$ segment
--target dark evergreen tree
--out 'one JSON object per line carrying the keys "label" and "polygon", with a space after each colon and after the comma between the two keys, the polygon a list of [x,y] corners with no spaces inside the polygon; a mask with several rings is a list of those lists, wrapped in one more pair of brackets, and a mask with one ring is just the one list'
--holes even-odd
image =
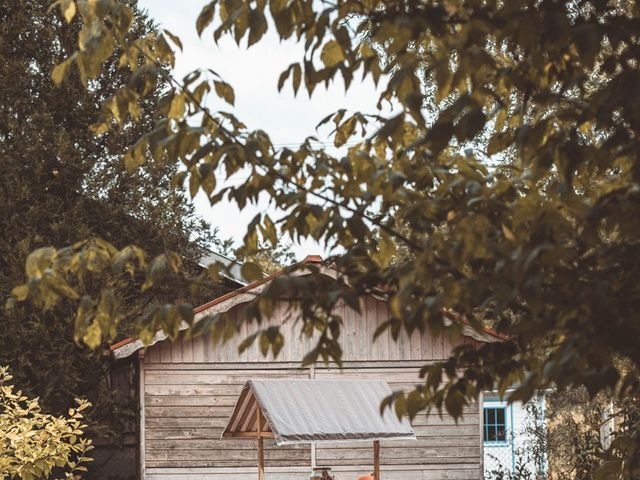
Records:
{"label": "dark evergreen tree", "polygon": [[[155,93],[142,104],[141,122],[128,123],[119,131],[96,137],[87,127],[99,117],[102,103],[127,81],[114,58],[108,62],[108,74],[85,89],[76,73],[61,88],[56,88],[50,78],[51,69],[77,47],[78,25],[68,26],[63,17],[49,11],[49,0],[7,0],[0,5],[0,296],[6,298],[14,285],[24,278],[25,259],[32,249],[48,245],[60,247],[90,238],[103,238],[120,248],[132,243],[144,243],[155,255],[170,250],[179,254],[185,265],[195,267],[203,248],[211,239],[209,226],[196,215],[190,201],[170,184],[176,164],[151,160],[134,174],[127,173],[121,156],[140,136],[150,131],[153,124],[151,108],[165,87],[158,83]],[[120,433],[131,412],[118,405],[108,381],[110,361],[100,350],[92,352],[74,342],[75,309],[71,307],[45,313],[23,305],[11,311],[0,310],[0,365],[9,365],[14,374],[16,386],[41,399],[42,408],[51,413],[63,413],[73,402],[73,397],[88,397],[95,406],[89,415],[95,433]],[[175,300],[189,295],[188,290],[175,290],[175,282],[172,288],[143,295],[133,290],[121,290],[128,314],[120,323],[121,330],[136,321],[153,302]],[[153,34],[154,24],[138,11],[135,25],[130,33],[133,38]],[[119,288],[115,278],[112,287]]]}

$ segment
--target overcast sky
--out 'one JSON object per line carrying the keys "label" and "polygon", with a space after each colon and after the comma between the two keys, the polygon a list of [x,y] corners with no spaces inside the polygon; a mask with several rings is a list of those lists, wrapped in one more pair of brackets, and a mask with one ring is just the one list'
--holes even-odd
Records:
{"label": "overcast sky", "polygon": [[[295,99],[289,83],[280,95],[277,91],[277,83],[280,73],[292,63],[302,58],[302,46],[291,42],[280,42],[270,29],[261,42],[247,50],[244,42],[239,48],[231,37],[222,39],[217,46],[213,40],[211,27],[204,32],[202,39],[198,38],[195,28],[195,21],[206,0],[141,0],[140,3],[160,25],[180,37],[185,51],[178,54],[175,72],[180,78],[190,71],[199,68],[211,68],[234,87],[236,99],[234,112],[249,128],[266,130],[275,145],[290,144],[297,145],[308,136],[316,134],[315,127],[323,117],[341,108],[371,112],[379,97],[372,82],[358,83],[345,94],[344,87],[341,81],[331,86],[328,90],[317,88],[311,100],[302,88]],[[206,199],[196,197],[197,211],[214,226],[218,227],[223,238],[232,237],[240,241],[246,230],[246,225],[260,209],[266,209],[266,203],[239,212],[235,205],[228,203],[210,207]],[[321,247],[311,242],[294,246],[296,257],[300,259],[309,254],[326,254]],[[230,110],[224,103],[215,104],[216,98],[212,96],[211,108]],[[234,182],[241,182],[243,178],[237,178]]]}

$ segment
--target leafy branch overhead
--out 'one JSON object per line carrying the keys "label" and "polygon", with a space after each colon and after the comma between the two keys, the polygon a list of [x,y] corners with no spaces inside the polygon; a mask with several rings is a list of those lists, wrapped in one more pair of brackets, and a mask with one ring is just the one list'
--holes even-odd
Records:
{"label": "leafy branch overhead", "polygon": [[[157,104],[155,131],[141,137],[124,159],[132,171],[150,161],[181,164],[174,186],[204,193],[213,204],[226,200],[242,208],[263,194],[280,213],[277,219],[260,214],[250,224],[239,254],[249,256],[268,240],[314,238],[338,254],[331,259],[344,277],[330,281],[320,274],[307,278],[284,276],[263,291],[248,310],[246,321],[260,320],[284,292],[301,295],[306,332],[320,336],[315,358],[340,359],[339,323],[331,311],[337,299],[352,300],[383,285],[391,306],[390,331],[459,330],[465,318],[478,330],[485,319],[512,341],[475,348],[459,347],[445,364],[425,367],[424,380],[407,398],[398,397],[395,408],[414,413],[432,404],[455,415],[483,389],[520,384],[510,399],[528,399],[538,387],[583,385],[593,394],[611,387],[622,398],[640,395],[639,302],[636,273],[640,264],[639,176],[640,84],[638,33],[640,10],[634,1],[600,1],[384,1],[226,0],[207,3],[195,23],[199,35],[228,36],[254,45],[272,27],[279,37],[304,43],[305,55],[274,80],[274,87],[313,90],[340,79],[348,89],[362,75],[379,84],[382,92],[374,112],[337,112],[322,122],[333,122],[336,156],[318,146],[311,137],[297,148],[276,148],[265,131],[251,131],[224,107],[235,102],[234,90],[213,71],[196,70],[179,81],[168,73],[181,42],[167,31],[130,42],[126,33],[135,18],[116,0],[60,2],[62,15],[82,24],[78,50],[53,70],[53,81],[62,82],[71,67],[87,82],[100,76],[105,56],[118,54],[120,67],[129,70],[129,81],[104,103],[102,118],[91,127],[98,135],[139,119],[139,104],[161,78],[172,86]],[[630,433],[608,451],[608,470],[631,479],[638,474],[638,438]],[[54,278],[63,277],[80,298],[78,273],[69,266],[90,247],[84,246],[55,268]],[[59,294],[52,285],[30,279],[15,295],[21,299]],[[183,318],[164,312],[163,321],[148,319],[141,328],[176,325]],[[214,317],[198,329],[234,332]],[[243,185],[227,185],[224,177],[241,171],[249,177]],[[277,350],[283,339],[272,330],[263,337]],[[100,333],[108,333],[118,309],[104,318]],[[397,107],[396,115],[385,119],[380,110],[388,102]]]}

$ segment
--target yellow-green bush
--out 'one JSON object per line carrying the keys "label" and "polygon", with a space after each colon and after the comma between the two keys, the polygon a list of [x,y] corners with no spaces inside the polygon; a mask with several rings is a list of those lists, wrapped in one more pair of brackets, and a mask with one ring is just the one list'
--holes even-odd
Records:
{"label": "yellow-green bush", "polygon": [[37,398],[30,399],[23,395],[21,391],[14,391],[14,386],[9,383],[12,378],[7,367],[0,367],[0,469],[2,479],[34,480],[56,478],[77,479],[82,472],[86,471],[84,464],[91,460],[86,453],[93,448],[90,439],[84,438],[83,416],[81,412],[91,405],[85,400],[76,399],[77,407],[69,409],[67,417],[50,415],[42,412]]}

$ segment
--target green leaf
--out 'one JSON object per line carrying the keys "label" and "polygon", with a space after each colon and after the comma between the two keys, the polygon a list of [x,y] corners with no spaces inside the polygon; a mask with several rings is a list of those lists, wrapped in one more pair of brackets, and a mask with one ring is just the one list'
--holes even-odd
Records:
{"label": "green leaf", "polygon": [[509,131],[505,131],[493,135],[490,140],[488,145],[487,150],[488,155],[493,155],[502,151],[509,147],[512,143],[513,139],[513,134]]}
{"label": "green leaf", "polygon": [[299,89],[301,83],[302,71],[300,64],[297,63],[293,65],[293,78],[292,82],[294,93],[294,95],[296,95]]}
{"label": "green leaf", "polygon": [[179,37],[173,34],[169,31],[165,29],[163,32],[166,36],[170,38],[173,43],[181,50],[179,51],[183,51],[183,46],[181,41]]}
{"label": "green leaf", "polygon": [[464,398],[458,390],[451,389],[447,393],[445,400],[445,405],[448,413],[456,419],[460,418],[462,414],[464,405]]}
{"label": "green leaf", "polygon": [[577,32],[575,36],[575,44],[581,56],[581,60],[584,66],[588,68],[592,68],[596,60],[602,44],[602,34],[600,31],[600,27],[592,24],[593,25],[585,25],[577,29]]}
{"label": "green leaf", "polygon": [[262,332],[260,336],[259,345],[260,351],[263,356],[267,356],[269,349],[270,343],[268,338],[265,332]]}
{"label": "green leaf", "polygon": [[319,353],[317,348],[315,348],[310,351],[303,357],[302,366],[305,367],[315,364],[317,362]]}
{"label": "green leaf", "polygon": [[425,403],[423,398],[421,394],[418,390],[414,390],[408,394],[406,406],[409,418],[413,419],[419,412],[425,408]]}
{"label": "green leaf", "polygon": [[214,81],[215,90],[218,96],[224,99],[229,104],[233,105],[235,101],[235,95],[232,87],[227,83],[220,81]]}
{"label": "green leaf", "polygon": [[486,118],[481,108],[474,108],[460,119],[455,128],[455,134],[459,142],[462,142],[472,139],[481,132],[486,122]]}
{"label": "green leaf", "polygon": [[247,262],[242,265],[241,269],[241,273],[242,277],[249,281],[255,281],[263,279],[263,274],[261,268],[255,263],[251,262]]}
{"label": "green leaf", "polygon": [[273,352],[274,358],[278,358],[277,357],[281,351],[284,346],[284,336],[278,331],[277,335],[273,339],[271,343],[271,347]]}
{"label": "green leaf", "polygon": [[238,352],[241,354],[245,351],[252,346],[256,339],[261,333],[262,332],[258,331],[246,337],[240,344],[238,348]]}
{"label": "green leaf", "polygon": [[594,480],[607,480],[617,478],[622,472],[623,463],[619,458],[614,460],[608,461],[598,468],[597,469],[594,476]]}
{"label": "green leaf", "polygon": [[264,231],[267,238],[271,243],[273,247],[276,247],[278,243],[277,232],[275,226],[273,222],[268,215],[265,215],[264,222]]}
{"label": "green leaf", "polygon": [[191,199],[195,198],[197,194],[200,187],[200,179],[198,175],[195,173],[193,171],[189,177],[189,191]]}
{"label": "green leaf", "polygon": [[381,266],[386,267],[391,261],[396,252],[396,244],[389,236],[386,232],[382,232],[380,238],[378,242],[378,258]]}
{"label": "green leaf", "polygon": [[249,27],[250,29],[248,41],[248,47],[258,42],[263,36],[267,32],[268,26],[266,19],[264,15],[261,10],[254,9],[249,12]]}
{"label": "green leaf", "polygon": [[283,87],[293,68],[294,64],[291,64],[289,67],[280,74],[277,86],[277,88],[279,92],[281,91]]}
{"label": "green leaf", "polygon": [[185,99],[183,94],[177,93],[173,97],[170,106],[168,114],[167,113],[168,118],[175,119],[180,119],[185,115],[186,104]]}
{"label": "green leaf", "polygon": [[199,36],[200,36],[205,28],[212,22],[215,11],[216,1],[213,1],[208,4],[204,6],[199,15],[196,21],[196,29]]}
{"label": "green leaf", "polygon": [[337,65],[345,59],[344,53],[339,43],[335,40],[331,40],[325,44],[322,50],[321,55],[321,59],[325,66],[329,68],[335,67]]}

